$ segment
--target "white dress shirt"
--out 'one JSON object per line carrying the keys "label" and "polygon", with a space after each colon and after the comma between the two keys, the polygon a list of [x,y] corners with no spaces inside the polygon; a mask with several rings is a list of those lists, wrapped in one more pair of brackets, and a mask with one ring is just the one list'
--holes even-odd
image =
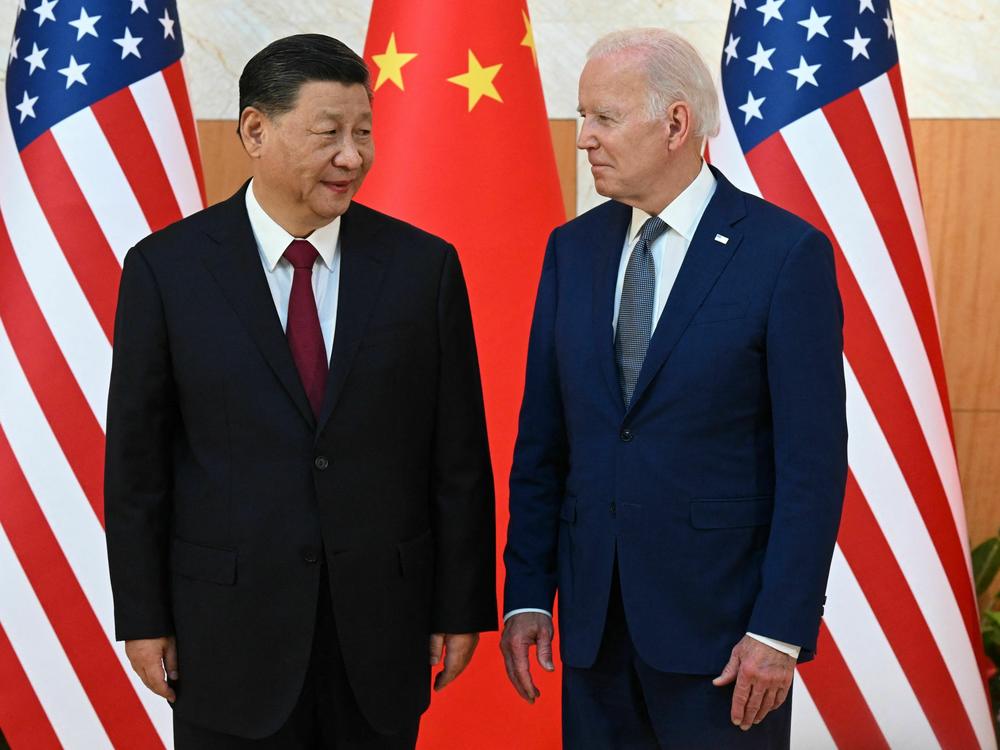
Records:
{"label": "white dress shirt", "polygon": [[[654,262],[655,281],[653,327],[654,331],[668,299],[691,241],[717,186],[717,181],[706,163],[702,162],[701,169],[695,179],[658,215],[669,227],[649,246]],[[616,285],[613,324],[616,330],[625,273],[632,252],[638,241],[642,225],[652,216],[641,209],[633,207],[631,221],[621,258]],[[799,655],[800,647],[748,632],[751,637],[795,658]],[[525,612],[537,612],[551,616],[547,610],[531,608],[511,610],[504,615],[505,622],[514,615]]]}
{"label": "white dress shirt", "polygon": [[247,212],[267,281],[282,328],[286,329],[288,308],[294,271],[290,263],[282,255],[294,239],[307,239],[319,253],[311,274],[312,285],[328,361],[331,356],[334,337],[339,291],[340,259],[340,217],[313,232],[306,238],[294,238],[266,213],[255,198],[252,179],[246,193]]}

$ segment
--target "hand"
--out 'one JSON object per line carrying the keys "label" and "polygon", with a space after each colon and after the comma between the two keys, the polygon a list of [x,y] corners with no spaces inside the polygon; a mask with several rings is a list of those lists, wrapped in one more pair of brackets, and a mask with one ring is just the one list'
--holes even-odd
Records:
{"label": "hand", "polygon": [[775,649],[747,635],[742,638],[733,649],[729,660],[722,672],[712,683],[718,687],[736,682],[731,709],[731,721],[745,731],[755,724],[759,724],[769,712],[780,707],[786,699],[792,683],[796,661],[793,657]]}
{"label": "hand", "polygon": [[125,641],[125,652],[133,669],[139,676],[144,684],[154,693],[174,704],[176,698],[175,692],[167,682],[167,676],[172,681],[176,681],[179,676],[178,672],[176,642],[173,636]]}
{"label": "hand", "polygon": [[474,632],[469,634],[432,634],[430,638],[430,664],[434,666],[441,662],[442,650],[444,650],[444,667],[436,676],[434,682],[434,691],[440,691],[456,678],[468,665],[479,642],[479,634]]}
{"label": "hand", "polygon": [[552,656],[553,625],[551,617],[545,614],[536,612],[525,612],[510,617],[505,624],[500,645],[503,654],[508,677],[520,696],[532,704],[541,694],[531,678],[529,652],[532,645],[536,646],[536,657],[539,664],[546,671],[554,671]]}

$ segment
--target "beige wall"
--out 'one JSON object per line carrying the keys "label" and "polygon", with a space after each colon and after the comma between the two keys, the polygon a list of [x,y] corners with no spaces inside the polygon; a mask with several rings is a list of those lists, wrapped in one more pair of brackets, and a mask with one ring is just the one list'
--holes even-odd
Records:
{"label": "beige wall", "polygon": [[[893,0],[893,7],[900,55],[912,118],[1000,118],[1000,18],[996,0]],[[251,54],[276,37],[307,31],[329,33],[361,51],[372,0],[298,0],[290,3],[271,0],[179,0],[178,5],[187,52],[185,60],[196,117],[200,119],[235,118],[238,74]],[[550,118],[575,118],[577,77],[587,48],[601,33],[628,26],[669,26],[688,36],[714,68],[720,58],[730,1],[724,0],[527,0],[534,26],[541,72]],[[0,45],[11,40],[17,0],[0,1]]]}

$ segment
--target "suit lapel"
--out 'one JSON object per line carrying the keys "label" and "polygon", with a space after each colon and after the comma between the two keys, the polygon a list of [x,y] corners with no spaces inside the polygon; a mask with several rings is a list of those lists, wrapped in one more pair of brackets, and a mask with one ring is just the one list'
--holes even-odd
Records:
{"label": "suit lapel", "polygon": [[286,391],[310,425],[315,425],[315,418],[298,374],[265,277],[256,243],[246,211],[245,187],[221,206],[225,217],[219,229],[211,231],[210,235],[219,245],[218,251],[206,257],[204,263],[245,326],[258,348]]}
{"label": "suit lapel", "polygon": [[387,250],[375,242],[378,229],[375,213],[353,202],[342,217],[340,239],[341,261],[336,325],[329,374],[317,434],[321,431],[335,408],[361,341],[362,336],[375,305],[387,264]]}
{"label": "suit lapel", "polygon": [[618,379],[614,347],[614,329],[613,325],[614,301],[618,274],[627,231],[630,224],[632,211],[629,206],[611,201],[608,205],[609,218],[601,223],[603,231],[596,233],[593,238],[594,278],[592,307],[594,332],[593,339],[600,368],[613,398],[624,413],[624,404]]}
{"label": "suit lapel", "polygon": [[[667,360],[696,311],[710,291],[742,241],[742,233],[732,228],[745,214],[745,202],[742,194],[713,168],[718,183],[715,193],[698,225],[650,342],[633,395],[632,408],[640,401],[646,389]],[[726,244],[714,240],[717,233],[729,238]]]}

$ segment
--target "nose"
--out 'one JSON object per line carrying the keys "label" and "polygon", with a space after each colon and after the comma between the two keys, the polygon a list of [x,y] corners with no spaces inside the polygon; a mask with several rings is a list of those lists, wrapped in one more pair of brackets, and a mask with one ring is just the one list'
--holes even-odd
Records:
{"label": "nose", "polygon": [[355,170],[361,167],[363,160],[360,151],[352,139],[346,139],[342,148],[338,150],[334,156],[333,164],[340,168],[350,170]]}
{"label": "nose", "polygon": [[584,118],[576,141],[576,148],[583,150],[588,150],[597,147],[598,143],[587,118]]}

